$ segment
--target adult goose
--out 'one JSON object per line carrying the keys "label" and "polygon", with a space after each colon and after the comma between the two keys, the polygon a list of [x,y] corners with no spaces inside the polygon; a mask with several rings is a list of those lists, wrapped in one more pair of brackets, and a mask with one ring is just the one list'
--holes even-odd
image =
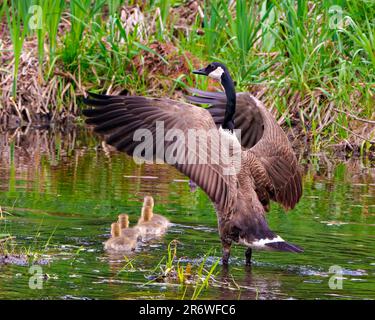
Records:
{"label": "adult goose", "polygon": [[[90,94],[91,98],[83,100],[86,104],[95,107],[82,112],[87,118],[86,123],[94,126],[97,133],[104,135],[107,143],[128,154],[139,157],[139,145],[144,148],[143,157],[149,161],[164,161],[173,165],[203,189],[212,201],[217,213],[219,232],[223,248],[222,264],[228,264],[232,242],[246,245],[246,265],[251,263],[252,249],[274,250],[293,252],[302,252],[301,248],[285,241],[268,227],[265,217],[271,199],[290,209],[294,208],[302,194],[302,183],[297,161],[286,135],[262,103],[248,93],[236,93],[233,81],[225,65],[214,61],[205,68],[192,72],[219,80],[226,93],[218,93],[190,90],[197,96],[187,97],[191,102],[209,104],[207,109],[183,102],[162,98],[153,98],[138,96],[114,96]],[[195,143],[179,141],[166,137],[171,129],[188,137],[191,130],[198,132],[197,142],[202,132],[210,132],[210,138],[203,153]],[[231,144],[227,153],[222,153],[223,144],[216,141],[222,141]],[[139,128],[147,132],[141,140],[139,136]],[[241,139],[233,134],[235,129],[240,129]],[[167,134],[163,136],[160,132],[160,123]]]}

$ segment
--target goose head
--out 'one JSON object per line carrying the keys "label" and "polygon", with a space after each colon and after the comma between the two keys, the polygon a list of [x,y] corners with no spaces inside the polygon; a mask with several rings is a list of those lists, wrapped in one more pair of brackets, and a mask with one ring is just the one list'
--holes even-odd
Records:
{"label": "goose head", "polygon": [[112,238],[116,238],[120,236],[121,231],[120,224],[118,223],[112,223],[111,226],[111,234]]}
{"label": "goose head", "polygon": [[124,229],[129,227],[129,218],[127,214],[120,214],[118,217],[118,224],[119,224],[121,229]]}
{"label": "goose head", "polygon": [[143,206],[145,207],[149,207],[153,208],[154,206],[154,200],[152,196],[146,196],[145,195],[144,200]]}
{"label": "goose head", "polygon": [[216,80],[223,81],[225,77],[229,76],[230,78],[229,72],[227,68],[224,64],[217,62],[213,62],[204,68],[196,70],[193,71],[194,74],[204,75],[212,78]]}
{"label": "goose head", "polygon": [[227,68],[224,64],[217,62],[213,62],[204,68],[192,71],[195,74],[204,75],[219,81],[224,88],[227,99],[226,111],[225,113],[224,120],[222,125],[223,129],[227,129],[233,132],[234,128],[234,117],[236,106],[236,95],[234,83],[231,77]]}

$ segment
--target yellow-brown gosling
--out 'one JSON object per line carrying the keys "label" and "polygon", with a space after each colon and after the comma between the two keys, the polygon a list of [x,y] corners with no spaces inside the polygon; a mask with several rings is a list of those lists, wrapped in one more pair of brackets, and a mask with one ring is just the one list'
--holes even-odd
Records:
{"label": "yellow-brown gosling", "polygon": [[118,222],[120,226],[121,230],[120,235],[123,237],[129,238],[133,238],[139,240],[140,238],[140,232],[138,227],[136,226],[132,228],[129,228],[129,218],[127,214],[120,214],[118,217]]}
{"label": "yellow-brown gosling", "polygon": [[112,245],[117,238],[120,237],[121,229],[119,224],[117,223],[112,223],[111,226],[111,238],[104,243],[104,248],[107,250],[111,249]]}
{"label": "yellow-brown gosling", "polygon": [[138,229],[129,228],[121,229],[120,223],[112,223],[111,228],[111,238],[105,242],[104,248],[109,251],[126,252],[134,251],[137,247],[138,239],[140,236]]}
{"label": "yellow-brown gosling", "polygon": [[143,240],[149,240],[150,238],[159,236],[163,234],[167,229],[170,223],[168,219],[158,214],[153,214],[154,201],[151,196],[146,196],[144,199],[144,205],[143,203],[142,213],[137,226],[139,230]]}
{"label": "yellow-brown gosling", "polygon": [[121,229],[125,229],[129,228],[129,218],[127,214],[120,214],[118,217],[118,222],[120,226]]}

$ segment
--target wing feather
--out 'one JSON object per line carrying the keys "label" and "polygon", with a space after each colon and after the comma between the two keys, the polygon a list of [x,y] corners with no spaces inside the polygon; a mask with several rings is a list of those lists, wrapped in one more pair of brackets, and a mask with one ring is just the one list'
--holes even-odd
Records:
{"label": "wing feather", "polygon": [[[258,178],[255,182],[258,196],[262,197],[266,191],[271,199],[283,205],[285,209],[292,209],[298,202],[302,194],[302,178],[298,162],[286,135],[273,116],[260,101],[248,93],[238,93],[236,99],[236,111],[234,120],[235,128],[241,130],[241,145],[251,153],[251,160],[253,171],[252,176]],[[206,109],[210,112],[214,120],[215,124],[219,126],[223,123],[226,105],[226,97],[224,93],[214,92],[207,92],[195,89],[188,89],[194,96],[186,96],[188,100],[196,103],[207,104],[211,106]],[[259,164],[263,166],[264,170],[256,172]],[[268,177],[263,177],[265,173]]]}
{"label": "wing feather", "polygon": [[[159,154],[153,142],[156,141],[156,121],[163,121],[165,133],[170,129],[179,129],[183,131],[186,138],[189,129],[205,130],[209,131],[213,129],[215,134],[220,135],[208,110],[188,104],[167,99],[156,99],[133,96],[103,96],[95,94],[90,94],[92,98],[83,101],[94,108],[83,110],[83,114],[87,117],[86,123],[94,125],[95,131],[105,136],[106,142],[121,151],[134,155],[134,150],[140,142],[133,139],[136,129],[148,129],[154,139],[148,147],[153,147],[152,159],[146,160],[156,160]],[[237,177],[233,175],[225,175],[223,170],[232,164],[216,164],[210,160],[211,154],[220,150],[206,150],[203,154],[192,148],[189,144],[185,143],[183,152],[177,155],[178,162],[173,165],[179,170],[188,176],[200,186],[208,195],[218,208],[230,209],[234,205],[237,194]],[[197,164],[185,163],[179,160],[190,154],[196,154]],[[166,149],[173,142],[164,141],[164,153],[161,160],[167,161]],[[203,155],[208,157],[206,162],[202,159]]]}

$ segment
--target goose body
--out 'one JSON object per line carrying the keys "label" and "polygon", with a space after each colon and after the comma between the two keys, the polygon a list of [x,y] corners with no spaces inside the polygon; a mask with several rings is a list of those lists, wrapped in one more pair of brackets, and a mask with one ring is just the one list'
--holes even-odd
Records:
{"label": "goose body", "polygon": [[130,252],[135,250],[137,246],[137,239],[133,237],[121,236],[120,237],[112,238],[108,240],[105,244],[105,250],[111,251],[122,252]]}
{"label": "goose body", "polygon": [[[95,126],[95,131],[105,136],[106,142],[131,155],[135,156],[141,143],[138,135],[138,129],[145,129],[156,144],[161,141],[157,133],[158,121],[163,123],[164,130],[176,130],[187,135],[190,129],[199,132],[210,132],[210,139],[206,146],[206,152],[199,152],[196,144],[179,142],[180,149],[175,162],[170,161],[176,148],[170,140],[164,139],[161,144],[163,148],[149,148],[150,152],[145,152],[146,161],[162,160],[171,164],[202,188],[212,201],[216,210],[218,221],[218,228],[223,248],[223,264],[227,264],[232,243],[247,245],[246,262],[250,264],[252,249],[273,250],[296,252],[302,252],[301,248],[287,242],[270,230],[264,216],[269,209],[270,200],[278,202],[286,209],[293,209],[302,194],[302,181],[296,157],[285,134],[274,118],[260,101],[248,93],[235,93],[233,82],[226,67],[219,63],[212,63],[205,68],[194,72],[220,80],[226,92],[208,92],[192,89],[193,96],[186,98],[191,102],[199,104],[210,104],[209,108],[205,109],[192,104],[163,98],[150,98],[138,96],[111,96],[91,94],[91,98],[83,101],[94,107],[83,112],[87,118],[86,122]],[[229,154],[233,156],[221,157],[221,141],[230,143]],[[195,161],[178,161],[185,157],[195,156]],[[241,132],[240,141],[234,133],[238,128]]]}

